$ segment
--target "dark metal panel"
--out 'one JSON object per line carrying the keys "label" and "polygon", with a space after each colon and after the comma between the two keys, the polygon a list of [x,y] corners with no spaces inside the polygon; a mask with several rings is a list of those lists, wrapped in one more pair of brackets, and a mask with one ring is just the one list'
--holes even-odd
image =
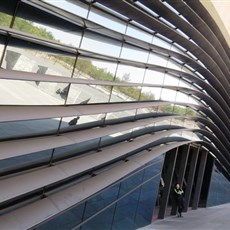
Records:
{"label": "dark metal panel", "polygon": [[170,151],[166,153],[164,165],[167,169],[165,177],[165,185],[163,190],[161,202],[159,210],[158,217],[159,219],[163,219],[165,215],[166,210],[168,203],[169,195],[171,191],[171,187],[173,175],[174,170],[177,156],[178,148],[171,150]]}
{"label": "dark metal panel", "polygon": [[197,174],[197,180],[196,180],[194,196],[193,198],[192,209],[197,209],[198,207],[200,196],[201,188],[202,186],[204,173],[206,165],[207,155],[208,154],[207,151],[201,150],[200,153],[200,159],[199,166]]}
{"label": "dark metal panel", "polygon": [[199,147],[198,149],[190,149],[190,154],[192,154],[191,161],[188,163],[190,163],[189,170],[188,174],[187,183],[185,194],[184,201],[184,210],[186,213],[188,209],[191,196],[193,184],[196,168],[199,151]]}
{"label": "dark metal panel", "polygon": [[[184,177],[187,165],[188,155],[189,155],[190,145],[186,145],[179,147],[179,148],[177,156],[177,160],[181,154],[179,165],[178,176],[176,182],[177,183],[181,185],[183,185]],[[176,205],[173,205],[171,211],[171,215],[175,215],[177,211],[177,209]]]}

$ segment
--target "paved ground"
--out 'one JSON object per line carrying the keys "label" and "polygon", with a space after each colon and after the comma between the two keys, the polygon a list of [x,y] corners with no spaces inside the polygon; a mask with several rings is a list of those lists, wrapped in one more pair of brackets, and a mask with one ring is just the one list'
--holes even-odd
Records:
{"label": "paved ground", "polygon": [[223,205],[217,206],[209,208],[204,208],[196,210],[188,211],[189,212],[183,214],[183,218],[179,218],[175,216],[170,217],[166,218],[163,220],[158,220],[156,221],[152,224],[143,228],[138,229],[141,230],[168,230],[166,229],[175,230],[181,230],[183,229],[188,230],[192,229],[199,230],[229,230],[230,228],[230,204],[225,204]]}

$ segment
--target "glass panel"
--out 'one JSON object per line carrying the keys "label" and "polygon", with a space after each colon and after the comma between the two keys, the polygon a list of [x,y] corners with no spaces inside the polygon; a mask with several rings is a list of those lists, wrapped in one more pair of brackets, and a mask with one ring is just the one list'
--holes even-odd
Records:
{"label": "glass panel", "polygon": [[160,39],[155,36],[154,35],[153,42],[151,42],[155,45],[159,46],[163,48],[170,49],[171,46],[172,45],[166,42],[161,39]]}
{"label": "glass panel", "polygon": [[23,167],[24,168],[28,167],[30,168],[40,165],[48,164],[50,160],[52,152],[52,150],[46,150],[44,151],[36,152],[34,153],[26,154],[22,156],[14,157],[2,160],[0,160],[0,175],[9,171],[14,170],[20,169],[21,172]]}
{"label": "glass panel", "polygon": [[168,74],[165,74],[164,86],[165,85],[174,86],[178,86],[179,84],[179,79]]}
{"label": "glass panel", "polygon": [[78,156],[88,151],[90,151],[94,149],[97,149],[99,141],[99,137],[98,139],[89,140],[84,142],[77,143],[72,145],[65,146],[63,147],[57,148],[54,150],[53,161],[56,161],[71,157]]}
{"label": "glass panel", "polygon": [[175,101],[176,97],[176,94],[177,92],[173,90],[168,89],[164,89],[163,87],[161,97],[162,100],[171,101]]}
{"label": "glass panel", "polygon": [[121,55],[121,59],[122,58],[129,60],[138,61],[143,63],[147,62],[149,52],[143,50],[133,46],[129,45],[127,45],[125,44],[122,49]]}
{"label": "glass panel", "polygon": [[86,104],[99,103],[108,102],[109,98],[109,93],[102,89],[104,89],[105,88],[99,85],[95,85],[75,84],[71,84],[68,96],[67,104]]}
{"label": "glass panel", "polygon": [[88,11],[88,7],[87,5],[80,2],[72,1],[73,2],[66,0],[41,0],[55,6],[59,8],[74,14],[76,14],[82,17],[86,18]]}
{"label": "glass panel", "polygon": [[98,53],[106,55],[114,56],[115,57],[119,57],[121,46],[122,42],[119,42],[101,35],[86,31],[83,38],[82,43],[80,48],[94,52],[98,54]]}
{"label": "glass panel", "polygon": [[167,66],[167,68],[168,68],[180,71],[182,70],[183,72],[182,66],[178,63],[169,59]]}
{"label": "glass panel", "polygon": [[105,13],[93,8],[90,12],[89,15],[89,20],[93,21],[94,22],[104,26],[108,28],[116,31],[120,33],[125,33],[126,25],[126,23],[125,23],[120,20],[116,18],[111,15]]}
{"label": "glass panel", "polygon": [[181,102],[184,103],[182,102],[187,103],[188,101],[188,95],[180,92],[177,92],[176,100],[177,102]]}
{"label": "glass panel", "polygon": [[55,134],[57,131],[59,124],[59,120],[58,118],[54,118],[52,119],[46,119],[36,120],[24,121],[6,122],[0,123],[0,140],[15,138],[29,137],[43,134]]}
{"label": "glass panel", "polygon": [[58,216],[53,218],[49,221],[45,223],[40,226],[36,227],[37,230],[70,230],[74,227],[82,222],[82,217],[85,205],[85,203],[79,205],[78,206],[67,211]]}
{"label": "glass panel", "polygon": [[137,209],[138,201],[140,193],[140,188],[138,188],[130,194],[128,195],[117,203],[116,207],[116,211],[114,216],[113,227],[112,225],[112,230],[118,229],[133,230],[134,221],[135,217],[136,209]]}
{"label": "glass panel", "polygon": [[150,181],[145,184],[141,187],[141,191],[135,216],[135,220],[134,229],[137,229],[146,225],[151,224],[154,210],[155,203],[157,199],[159,183],[160,179],[160,175]]}
{"label": "glass panel", "polygon": [[117,119],[127,117],[134,116],[136,112],[136,110],[126,110],[122,111],[109,113],[107,113],[106,118],[106,120]]}
{"label": "glass panel", "polygon": [[143,79],[144,73],[145,70],[141,68],[134,67],[120,64],[118,67],[116,77],[116,81],[118,82],[122,81],[123,82],[142,83]]}
{"label": "glass panel", "polygon": [[111,98],[111,102],[129,101],[138,101],[141,92],[141,88],[137,87],[127,87],[115,86],[117,87],[113,87]]}
{"label": "glass panel", "polygon": [[143,178],[143,174],[144,172],[142,169],[141,171],[136,173],[133,175],[129,177],[125,180],[121,182],[119,196],[120,197],[127,193],[131,190],[138,186],[138,185],[142,183]]}
{"label": "glass panel", "polygon": [[142,90],[140,98],[140,102],[142,100],[153,100],[155,99],[154,88],[147,87],[143,87]]}
{"label": "glass panel", "polygon": [[101,192],[97,195],[86,201],[86,207],[83,220],[85,220],[91,216],[95,214],[102,209],[117,199],[119,190],[120,183],[115,185]]}
{"label": "glass panel", "polygon": [[64,96],[60,95],[59,94],[57,90],[58,90],[61,84],[56,83],[38,82],[28,81],[6,80],[0,80],[0,90],[1,88],[0,104],[5,105],[13,105],[11,104],[18,105],[59,105],[64,104]]}
{"label": "glass panel", "polygon": [[147,69],[146,72],[144,80],[144,83],[159,84],[159,85],[163,84],[164,78],[165,73],[160,72],[153,70],[151,70]]}
{"label": "glass panel", "polygon": [[95,217],[90,220],[84,224],[82,225],[81,230],[106,230],[111,229],[112,221],[113,221],[113,217],[115,209],[115,205],[112,206],[108,208],[104,211],[100,213]]}
{"label": "glass panel", "polygon": [[79,127],[87,127],[95,125],[95,126],[99,126],[103,124],[104,122],[104,120],[105,114],[98,114],[94,115],[88,115],[82,116],[64,117],[62,118],[61,129],[61,131],[72,130],[74,130]]}
{"label": "glass panel", "polygon": [[148,60],[148,63],[156,65],[165,67],[167,66],[168,58],[160,56],[155,53],[151,53]]}
{"label": "glass panel", "polygon": [[41,17],[37,18],[36,19],[36,14],[33,19],[37,21],[31,21],[31,17],[29,14],[29,16],[25,13],[23,13],[29,10],[34,11],[35,11],[35,8],[33,8],[23,3],[22,3],[19,8],[17,15],[18,15],[28,19],[26,20],[19,17],[16,17],[15,21],[12,28],[30,34],[32,34],[38,37],[44,38],[49,40],[58,42],[75,47],[79,47],[79,45],[81,38],[82,33],[82,29],[76,25],[75,30],[71,30],[74,25],[68,22],[61,19],[59,19],[59,23],[62,22],[60,25],[55,25],[56,27],[59,26],[59,28],[58,29],[53,27],[54,26],[49,26],[49,23],[53,23],[53,17],[51,21],[52,22],[47,22],[47,18],[44,17],[50,17],[50,14],[42,14],[38,15]]}
{"label": "glass panel", "polygon": [[2,12],[0,12],[0,26],[5,27],[9,27],[12,19],[12,16],[9,15]]}
{"label": "glass panel", "polygon": [[23,49],[17,48],[8,45],[5,55],[2,66],[2,68],[10,70],[15,70],[35,73],[62,76],[69,77],[71,76],[74,60],[74,58],[61,55],[61,54],[57,55],[45,52],[41,52],[33,49],[30,49],[31,47]]}
{"label": "glass panel", "polygon": [[130,24],[129,24],[127,28],[126,34],[133,37],[137,39],[140,38],[141,38],[142,41],[147,41],[145,42],[151,43],[151,42],[153,38],[153,36],[152,35],[141,30],[137,28]]}

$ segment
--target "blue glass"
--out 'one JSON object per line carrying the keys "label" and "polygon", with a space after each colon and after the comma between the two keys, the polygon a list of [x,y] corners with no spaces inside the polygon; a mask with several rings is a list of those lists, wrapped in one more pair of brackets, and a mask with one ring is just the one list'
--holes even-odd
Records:
{"label": "blue glass", "polygon": [[124,194],[128,192],[142,183],[143,177],[143,170],[135,174],[130,177],[129,177],[125,180],[121,182],[120,193],[119,192],[119,197],[124,195]]}
{"label": "blue glass", "polygon": [[133,192],[126,196],[117,203],[116,210],[112,227],[112,230],[133,230],[134,221],[138,203],[140,192],[141,189],[139,188]]}
{"label": "blue glass", "polygon": [[135,229],[151,224],[156,200],[157,199],[159,183],[160,179],[160,175],[159,175],[148,182],[141,187],[141,192],[138,203],[138,207],[136,211],[136,215],[134,225],[134,229]]}
{"label": "blue glass", "polygon": [[89,221],[82,225],[81,230],[107,230],[111,229],[112,222],[115,208],[115,204],[104,211],[100,213],[94,218],[93,218]]}
{"label": "blue glass", "polygon": [[97,195],[86,201],[86,208],[84,216],[84,220],[88,218],[96,213],[105,207],[110,204],[117,199],[119,190],[119,184],[117,184],[103,191]]}
{"label": "blue glass", "polygon": [[68,211],[67,211],[60,215],[54,218],[40,226],[35,229],[37,230],[69,230],[78,225],[82,221],[82,217],[84,209],[85,203],[83,203],[72,209]]}
{"label": "blue glass", "polygon": [[210,188],[207,201],[207,205],[208,207],[222,204],[230,202],[230,192],[229,194],[230,188],[230,182],[226,179],[222,173],[220,173],[216,167],[214,167],[211,180]]}

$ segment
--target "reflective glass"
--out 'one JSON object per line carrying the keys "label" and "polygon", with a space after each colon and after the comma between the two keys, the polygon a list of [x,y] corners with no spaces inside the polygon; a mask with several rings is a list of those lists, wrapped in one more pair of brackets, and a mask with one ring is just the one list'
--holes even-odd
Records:
{"label": "reflective glass", "polygon": [[138,101],[141,92],[141,88],[137,87],[127,87],[115,86],[117,87],[113,87],[111,98],[110,102],[130,101]]}
{"label": "reflective glass", "polygon": [[70,230],[77,225],[81,223],[82,219],[82,216],[84,211],[85,203],[82,203],[76,207],[69,210],[53,218],[47,222],[37,227],[36,226],[36,230]]}
{"label": "reflective glass", "polygon": [[[65,31],[61,28],[58,29],[53,27],[46,24],[45,24],[46,19],[42,18],[41,17],[40,21],[45,21],[43,23],[39,23],[34,21],[26,20],[19,17],[16,17],[15,21],[13,25],[13,29],[14,29],[34,35],[38,37],[42,38],[61,43],[67,45],[75,47],[79,47],[80,42],[82,33],[81,29],[77,29],[77,25],[75,31],[71,31],[71,29],[68,29],[68,24],[66,25],[67,29]],[[20,7],[19,8],[19,14],[21,14]],[[23,16],[27,17],[26,16],[25,13]]]}
{"label": "reflective glass", "polygon": [[117,202],[115,215],[114,216],[113,224],[111,229],[113,230],[122,229],[129,230],[133,230],[134,221],[139,198],[141,189],[139,188],[134,191],[126,196],[124,198]]}
{"label": "reflective glass", "polygon": [[151,43],[151,42],[153,38],[154,37],[150,34],[130,24],[128,24],[126,34],[135,38],[139,39],[143,41],[145,41],[149,43]]}
{"label": "reflective glass", "polygon": [[107,37],[87,31],[84,34],[84,36],[80,48],[93,52],[101,54],[108,55],[116,57],[119,57],[121,46],[122,42],[118,41],[114,41],[116,40],[109,38],[105,38]]}
{"label": "reflective glass", "polygon": [[144,69],[130,66],[126,65],[119,64],[118,67],[116,75],[116,81],[119,82],[127,82],[138,83],[142,83],[144,75]]}
{"label": "reflective glass", "polygon": [[105,13],[94,8],[90,11],[88,19],[94,22],[104,26],[108,28],[116,31],[120,33],[124,33],[126,28],[126,23],[125,23],[120,20],[116,18],[111,15]]}
{"label": "reflective glass", "polygon": [[156,98],[155,95],[154,90],[156,89],[153,87],[142,87],[141,94],[139,99],[140,101],[145,100],[154,100]]}
{"label": "reflective glass", "polygon": [[119,196],[120,197],[127,193],[131,190],[138,186],[138,185],[142,183],[143,179],[143,173],[144,173],[142,169],[140,172],[138,172],[124,180],[124,181],[121,182]]}
{"label": "reflective glass", "polygon": [[76,84],[71,84],[68,96],[67,104],[86,104],[99,103],[108,102],[109,98],[109,92],[107,92],[105,91],[103,86],[96,85]]}
{"label": "reflective glass", "polygon": [[97,195],[88,200],[87,199],[86,206],[84,216],[84,220],[85,220],[94,214],[101,210],[105,207],[110,204],[118,198],[119,186],[119,184],[117,184],[101,192]]}
{"label": "reflective glass", "polygon": [[170,49],[171,45],[172,44],[167,43],[169,42],[164,41],[161,39],[155,36],[154,37],[152,43],[153,44],[159,46],[163,48]]}
{"label": "reflective glass", "polygon": [[106,120],[116,119],[132,116],[134,116],[136,112],[136,110],[124,110],[122,111],[115,112],[109,113],[107,113],[106,118]]}
{"label": "reflective glass", "polygon": [[106,230],[111,229],[111,225],[112,225],[115,208],[115,205],[112,205],[112,206],[108,208],[104,211],[96,215],[97,216],[88,221],[84,224],[82,226],[80,229],[83,230]]}
{"label": "reflective glass", "polygon": [[56,148],[54,151],[53,157],[53,161],[55,161],[71,157],[78,156],[83,153],[96,149],[97,149],[99,141],[99,137],[98,139],[89,140],[84,142],[77,143],[72,145],[64,146],[65,147]]}
{"label": "reflective glass", "polygon": [[121,56],[121,58],[129,60],[137,61],[139,62],[146,63],[147,61],[149,52],[130,45],[127,45],[125,44],[122,49]]}
{"label": "reflective glass", "polygon": [[147,69],[145,74],[144,83],[159,84],[159,85],[163,84],[164,80],[164,77],[165,73],[160,72],[153,70],[151,70]]}
{"label": "reflective glass", "polygon": [[70,77],[73,69],[74,58],[61,55],[57,55],[45,52],[41,52],[37,50],[31,49],[31,47],[23,49],[18,48],[11,46],[7,46],[7,48],[2,65],[2,68],[9,70],[15,70],[35,73],[53,75],[68,77]]}
{"label": "reflective glass", "polygon": [[87,18],[86,17],[88,13],[88,7],[87,5],[80,2],[81,1],[76,2],[78,1],[61,0],[41,0],[55,6],[59,8],[74,14],[76,14],[85,18]]}
{"label": "reflective glass", "polygon": [[55,134],[57,131],[59,124],[59,120],[58,118],[55,118],[51,119],[31,120],[22,121],[8,122],[1,122],[0,125],[0,140],[15,138],[29,137],[38,135],[51,134]]}
{"label": "reflective glass", "polygon": [[64,104],[64,100],[65,98],[57,92],[60,86],[58,83],[37,82],[31,81],[4,80],[0,80],[0,87],[1,91],[0,100],[0,104],[5,105],[13,105],[11,104],[18,105],[59,105]]}
{"label": "reflective glass", "polygon": [[12,16],[2,12],[0,12],[0,26],[5,27],[9,27],[12,19]]}
{"label": "reflective glass", "polygon": [[97,125],[102,125],[105,117],[105,114],[98,114],[94,115],[88,115],[82,116],[64,117],[62,118],[61,129],[61,131],[69,130],[73,130],[79,127],[83,127],[85,123],[85,125],[86,127],[91,124],[93,125],[94,123],[97,127]]}
{"label": "reflective glass", "polygon": [[[160,175],[150,181],[142,185],[140,194],[137,208],[135,216],[134,229],[137,229],[144,226],[151,224],[154,210],[155,203],[157,199],[160,176]],[[159,170],[158,168],[158,172],[160,172]],[[154,175],[153,173],[152,176]]]}
{"label": "reflective glass", "polygon": [[46,150],[44,151],[43,151],[27,154],[21,156],[13,157],[6,159],[0,160],[0,174],[8,172],[14,170],[21,170],[28,167],[31,168],[36,166],[37,165],[41,165],[48,164],[51,158],[52,150]]}
{"label": "reflective glass", "polygon": [[160,56],[155,53],[151,53],[148,60],[148,63],[160,66],[165,67],[167,66],[168,58]]}
{"label": "reflective glass", "polygon": [[179,79],[168,74],[165,74],[164,85],[174,86],[178,86],[179,84]]}

